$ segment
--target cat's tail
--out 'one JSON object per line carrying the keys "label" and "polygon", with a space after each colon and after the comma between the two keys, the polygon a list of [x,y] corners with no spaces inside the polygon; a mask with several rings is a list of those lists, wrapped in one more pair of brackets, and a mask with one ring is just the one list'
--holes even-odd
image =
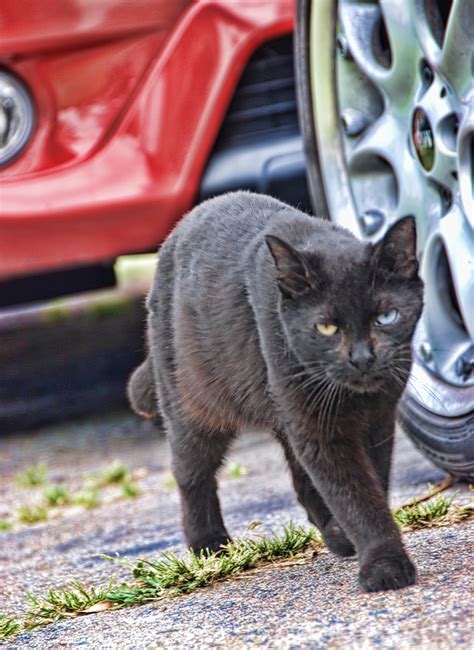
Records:
{"label": "cat's tail", "polygon": [[142,364],[135,369],[128,380],[127,391],[128,400],[133,411],[142,417],[149,419],[157,416],[158,412],[152,364],[149,355]]}

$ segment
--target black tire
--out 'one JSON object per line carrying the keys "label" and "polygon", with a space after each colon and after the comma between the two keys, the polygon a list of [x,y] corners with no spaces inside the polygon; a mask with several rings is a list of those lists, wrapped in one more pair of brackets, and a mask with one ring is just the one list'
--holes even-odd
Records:
{"label": "black tire", "polygon": [[399,404],[399,420],[403,430],[407,433],[417,447],[437,466],[447,471],[454,476],[472,481],[474,477],[474,438],[472,434],[474,429],[474,413],[459,417],[447,418],[434,414],[421,406],[411,396],[405,395]]}
{"label": "black tire", "polygon": [[[474,479],[474,412],[458,417],[442,417],[426,409],[408,395],[401,400],[399,411],[402,428],[420,450],[436,465],[454,476],[470,480]],[[330,218],[319,158],[315,127],[315,118],[310,85],[309,52],[310,11],[313,0],[298,0],[295,36],[295,65],[296,71],[298,112],[307,163],[308,184],[314,213],[319,216]]]}

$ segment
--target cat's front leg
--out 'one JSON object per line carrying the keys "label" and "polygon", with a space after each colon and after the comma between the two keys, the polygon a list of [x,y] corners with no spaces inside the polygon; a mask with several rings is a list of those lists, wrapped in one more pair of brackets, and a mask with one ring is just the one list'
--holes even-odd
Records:
{"label": "cat's front leg", "polygon": [[307,472],[330,509],[356,547],[360,567],[359,580],[364,591],[374,591],[400,588],[415,583],[416,571],[403,546],[399,529],[392,517],[383,487],[372,463],[362,444],[350,439],[335,439],[322,445],[318,444],[314,435],[290,434],[290,441],[297,457]]}
{"label": "cat's front leg", "polygon": [[325,503],[306,471],[296,457],[284,433],[275,431],[275,435],[282,446],[291,473],[293,485],[299,502],[307,512],[309,521],[319,529],[326,545],[329,550],[340,557],[348,557],[355,554],[354,546],[344,533]]}
{"label": "cat's front leg", "polygon": [[392,455],[394,442],[395,418],[388,418],[383,422],[377,422],[377,425],[369,433],[367,441],[367,448],[368,454],[373,464],[386,495],[389,489]]}

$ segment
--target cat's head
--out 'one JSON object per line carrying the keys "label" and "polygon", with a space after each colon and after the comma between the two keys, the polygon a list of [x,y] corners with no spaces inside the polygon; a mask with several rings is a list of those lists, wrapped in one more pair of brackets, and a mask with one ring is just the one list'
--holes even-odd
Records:
{"label": "cat's head", "polygon": [[268,234],[266,241],[275,262],[276,278],[280,292],[279,313],[288,344],[300,362],[317,375],[325,377],[356,392],[376,392],[384,385],[401,383],[400,379],[405,380],[411,361],[410,341],[422,309],[423,286],[418,274],[415,225],[411,216],[397,222],[377,244],[363,243],[345,231],[334,229],[315,246],[315,250],[297,250],[282,239]]}

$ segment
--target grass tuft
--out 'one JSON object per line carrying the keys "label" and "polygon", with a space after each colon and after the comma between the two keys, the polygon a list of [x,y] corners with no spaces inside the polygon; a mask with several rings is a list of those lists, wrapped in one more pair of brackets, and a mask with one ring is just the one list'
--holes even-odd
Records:
{"label": "grass tuft", "polygon": [[198,556],[191,554],[182,559],[171,553],[163,553],[160,559],[156,561],[140,559],[135,563],[124,562],[131,570],[136,583],[131,587],[123,585],[114,593],[108,595],[108,600],[124,605],[136,604],[169,596],[174,596],[205,587],[261,564],[272,562],[299,554],[311,545],[322,544],[314,529],[306,530],[292,524],[285,528],[281,536],[275,535],[268,538],[263,537],[256,539],[240,539],[226,546],[221,554],[202,553]]}
{"label": "grass tuft", "polygon": [[43,496],[47,505],[51,507],[55,507],[63,505],[70,503],[71,498],[68,490],[65,486],[57,484],[50,484],[43,492]]}
{"label": "grass tuft", "polygon": [[101,488],[116,484],[120,484],[130,479],[130,471],[128,467],[118,460],[114,460],[109,466],[98,472],[86,478],[85,484],[90,487]]}
{"label": "grass tuft", "polygon": [[49,624],[61,619],[70,617],[80,613],[85,613],[89,608],[106,599],[108,591],[112,588],[112,583],[105,587],[95,588],[86,588],[79,582],[72,582],[68,589],[50,590],[44,595],[37,597],[28,593],[28,599],[30,602],[30,607],[25,616],[24,625],[24,629],[33,629],[40,626]]}
{"label": "grass tuft", "polygon": [[129,479],[122,482],[122,495],[126,498],[132,499],[137,497],[141,494],[141,490],[136,483]]}
{"label": "grass tuft", "polygon": [[239,463],[235,462],[233,462],[229,467],[228,473],[229,473],[230,478],[234,478],[236,479],[241,478],[247,476],[248,472],[248,469],[244,466]]}
{"label": "grass tuft", "polygon": [[171,490],[176,488],[177,487],[177,483],[175,478],[174,475],[170,474],[164,479],[163,483],[163,487],[166,489]]}
{"label": "grass tuft", "polygon": [[13,525],[11,521],[4,519],[0,519],[0,532],[8,532],[11,530],[12,530]]}
{"label": "grass tuft", "polygon": [[5,640],[14,636],[20,633],[21,629],[21,624],[19,620],[16,616],[8,616],[4,614],[0,613],[0,641]]}
{"label": "grass tuft", "polygon": [[48,517],[48,509],[40,504],[32,505],[30,506],[25,504],[20,506],[17,512],[17,518],[20,523],[27,524],[33,524],[45,521],[47,521]]}
{"label": "grass tuft", "polygon": [[[44,485],[41,495],[41,501],[28,502],[20,506],[15,514],[6,519],[0,519],[0,533],[10,531],[16,523],[27,524],[34,524],[48,519],[48,511],[53,508],[59,508],[70,505],[80,506],[90,510],[95,508],[102,504],[102,491],[112,486],[120,487],[122,497],[127,499],[136,498],[141,494],[141,490],[128,467],[116,459],[106,468],[94,474],[85,476],[82,485],[78,491],[72,492],[64,485],[48,481],[48,471],[45,463],[40,463],[21,472],[16,475],[16,482],[24,488],[37,488]],[[137,472],[135,478],[139,478],[141,472]]]}
{"label": "grass tuft", "polygon": [[134,580],[128,584],[116,585],[112,583],[105,587],[97,588],[87,588],[78,582],[73,583],[68,589],[51,590],[45,595],[38,597],[29,595],[31,606],[26,615],[24,626],[29,629],[75,615],[91,613],[111,608],[116,609],[172,597],[205,587],[259,565],[276,561],[298,555],[312,545],[317,547],[322,544],[314,529],[306,530],[292,524],[283,531],[282,536],[274,535],[270,538],[248,539],[241,539],[227,546],[221,554],[210,554],[202,553],[198,558],[190,553],[182,559],[171,553],[163,553],[157,561],[142,559],[133,562],[118,558],[107,558],[129,568]]}
{"label": "grass tuft", "polygon": [[455,496],[447,497],[444,495],[439,495],[429,501],[402,507],[394,512],[394,517],[398,524],[406,529],[412,530],[429,527],[446,525],[459,522],[473,516],[473,509],[469,506],[461,506],[453,503]]}
{"label": "grass tuft", "polygon": [[94,487],[85,487],[72,495],[72,502],[73,504],[82,506],[89,510],[91,510],[99,506],[101,502],[100,495],[98,488]]}
{"label": "grass tuft", "polygon": [[25,488],[32,488],[37,487],[46,483],[48,470],[46,463],[38,463],[38,464],[16,474],[15,479],[18,485]]}

